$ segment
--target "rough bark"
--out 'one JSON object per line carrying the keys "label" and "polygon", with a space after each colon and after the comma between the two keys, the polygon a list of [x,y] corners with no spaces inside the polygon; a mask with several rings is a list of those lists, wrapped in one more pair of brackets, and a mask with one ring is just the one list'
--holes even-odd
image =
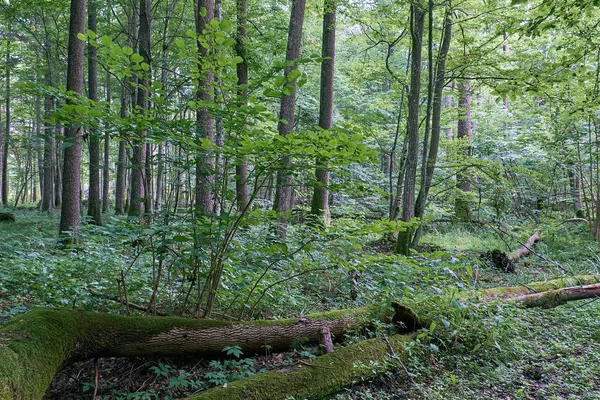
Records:
{"label": "rough bark", "polygon": [[[5,112],[6,112],[4,136],[3,151],[1,160],[2,164],[1,173],[2,171],[1,188],[2,205],[7,206],[8,203],[9,191],[8,160],[11,131],[10,132],[11,118],[11,60],[11,41],[9,38],[6,42],[7,46],[6,59],[6,96],[5,101],[6,107]],[[9,22],[9,34],[11,30],[11,26]]]}
{"label": "rough bark", "polygon": [[[287,213],[293,206],[293,177],[290,170],[292,161],[290,157],[284,157],[280,163],[276,181],[276,190],[274,204],[274,210],[279,213]],[[300,54],[302,38],[302,33],[306,0],[293,0],[290,17],[286,55],[286,62],[293,62],[299,58]],[[296,87],[296,81],[286,83],[286,87],[291,87],[291,94],[281,96],[278,131],[281,136],[285,136],[293,130],[295,121]],[[281,239],[285,240],[286,236],[285,217],[281,225],[278,227],[277,232]],[[297,65],[293,65],[286,68],[285,73],[286,77],[292,71],[297,69]]]}
{"label": "rough bark", "polygon": [[[463,153],[466,157],[470,157],[472,153],[472,148],[471,144],[472,140],[471,102],[471,84],[470,80],[463,80],[459,89],[460,95],[458,106],[459,113],[458,120],[457,135],[458,139],[464,140],[465,144]],[[470,180],[467,172],[459,172],[457,175],[457,187],[460,191],[455,200],[455,214],[458,219],[462,221],[469,221],[472,219],[471,214],[471,207],[468,199],[467,194],[471,189]]]}
{"label": "rough bark", "polygon": [[[98,130],[94,128],[89,131],[89,179],[88,206],[87,215],[91,218],[91,222],[96,225],[102,225],[101,210],[100,175],[100,136]],[[97,53],[97,46],[88,45],[88,98],[94,102],[98,102],[98,82],[97,63],[96,59]],[[94,32],[97,32],[97,19],[96,4],[95,0],[89,0],[88,15],[88,29]]]}
{"label": "rough bark", "polygon": [[[102,212],[104,213],[108,212],[109,207],[110,177],[110,134],[108,121],[106,121],[105,126],[104,143],[103,162],[102,197]],[[110,107],[111,101],[111,91],[110,86],[111,78],[110,71],[107,71],[106,78],[106,102]]]}
{"label": "rough bark", "polygon": [[[41,399],[46,388],[59,368],[75,361],[101,357],[176,356],[190,355],[209,356],[220,354],[223,346],[238,345],[247,353],[260,352],[264,345],[270,345],[274,351],[285,349],[300,338],[316,342],[322,339],[324,327],[337,336],[374,318],[390,318],[375,313],[369,308],[333,311],[295,319],[241,322],[154,317],[127,317],[89,312],[40,308],[13,319],[0,329],[0,399]],[[380,371],[372,367],[374,361],[380,364],[391,354],[405,361],[404,345],[412,336],[395,335],[387,339],[372,339],[343,348],[312,360],[308,365],[299,364],[282,370],[256,375],[195,396],[190,399],[284,399],[290,396],[304,398],[322,398],[339,391],[358,380],[370,378]],[[460,297],[474,302],[513,301],[525,307],[555,307],[567,301],[597,297],[600,293],[600,278],[590,275],[566,278],[511,287],[487,289],[465,292]],[[425,302],[411,308],[395,304],[392,322],[400,321],[411,330],[421,326],[429,310]]]}
{"label": "rough bark", "polygon": [[0,330],[0,399],[40,399],[51,380],[60,367],[75,361],[99,357],[178,356],[188,355],[205,356],[218,356],[225,346],[238,345],[248,354],[264,350],[264,345],[269,345],[275,351],[287,349],[291,343],[300,340],[319,342],[323,328],[327,327],[333,335],[340,336],[370,312],[366,309],[328,312],[295,319],[245,322],[230,322],[160,317],[132,317],[86,312],[40,308],[12,320]]}
{"label": "rough bark", "polygon": [[[133,147],[133,155],[131,177],[131,193],[128,214],[130,216],[140,216],[151,210],[146,210],[146,182],[145,178],[146,164],[146,147],[145,140],[147,132],[144,128],[136,132],[135,144]],[[152,64],[151,57],[151,0],[140,0],[138,52],[149,66]],[[149,102],[150,70],[144,72],[139,82],[137,93],[136,112],[141,116],[145,115],[148,109]]]}
{"label": "rough bark", "polygon": [[[64,149],[62,183],[62,203],[59,233],[62,234],[72,229],[76,230],[80,223],[80,209],[81,205],[80,196],[81,133],[81,127],[70,125],[65,128],[65,140],[68,145]],[[86,29],[86,0],[71,0],[68,54],[67,81],[67,90],[75,95],[81,95],[83,90],[84,56],[85,43],[76,36],[80,33],[84,34]]]}
{"label": "rough bark", "polygon": [[[43,165],[44,171],[43,175],[44,183],[43,181],[42,205],[41,207],[42,211],[50,211],[54,206],[54,198],[55,162],[55,146],[54,127],[47,122],[44,122],[44,157]],[[45,97],[44,113],[46,121],[48,120],[54,108],[54,102],[52,97],[48,94]],[[52,81],[51,78],[50,67],[49,64],[45,76],[45,84],[51,86]]]}
{"label": "rough bark", "polygon": [[[402,221],[409,222],[415,215],[415,196],[416,174],[418,159],[419,121],[419,107],[421,83],[422,45],[424,28],[425,12],[418,3],[411,4],[411,35],[412,41],[411,56],[411,73],[410,90],[408,99],[407,144],[403,195],[402,204]],[[409,247],[412,236],[412,229],[406,227],[405,231],[399,232],[397,242],[396,252],[405,255],[409,255]]]}
{"label": "rough bark", "polygon": [[[321,65],[321,81],[320,94],[319,127],[325,130],[332,128],[333,124],[334,96],[334,87],[336,24],[336,0],[324,0],[324,9],[322,43],[322,56],[324,59]],[[316,184],[314,188],[311,206],[311,214],[320,217],[325,225],[329,224],[330,217],[329,200],[329,181],[330,175],[327,168],[328,164],[327,160],[317,160],[317,166],[315,172]]]}
{"label": "rough bark", "polygon": [[[235,49],[237,56],[242,57],[242,62],[238,63],[236,67],[239,103],[240,107],[248,104],[248,66],[247,61],[248,57],[248,53],[246,44],[248,39],[247,30],[247,0],[236,0],[237,24],[237,31]],[[236,197],[237,207],[240,212],[246,209],[249,202],[248,185],[248,167],[247,160],[243,159],[238,159],[236,163]]]}
{"label": "rough bark", "polygon": [[[199,211],[205,213],[213,213],[215,205],[215,196],[214,191],[215,177],[214,173],[216,160],[213,150],[209,149],[205,154],[198,154],[196,157],[196,206]],[[214,100],[214,72],[208,65],[201,60],[206,57],[209,51],[198,43],[198,47],[199,57],[201,61],[198,65],[200,78],[196,96],[197,100],[203,102],[210,102]],[[215,144],[215,121],[206,105],[196,111],[197,135],[198,139],[203,139],[208,140],[211,144]],[[213,20],[215,16],[215,4],[214,0],[195,0],[195,18],[196,34],[201,35],[209,22]],[[198,146],[198,152],[202,152],[202,146]],[[205,12],[204,16],[200,15],[203,8]]]}

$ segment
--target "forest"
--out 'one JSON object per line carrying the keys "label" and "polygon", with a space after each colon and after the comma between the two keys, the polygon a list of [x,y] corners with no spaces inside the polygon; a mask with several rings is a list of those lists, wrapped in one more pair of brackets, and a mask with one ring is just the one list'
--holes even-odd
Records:
{"label": "forest", "polygon": [[0,400],[349,399],[600,399],[600,219],[600,1],[589,0],[0,0]]}

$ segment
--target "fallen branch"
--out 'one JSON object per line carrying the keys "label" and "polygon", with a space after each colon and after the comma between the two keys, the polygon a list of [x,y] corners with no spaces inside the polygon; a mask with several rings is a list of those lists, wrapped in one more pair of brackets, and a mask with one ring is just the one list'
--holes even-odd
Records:
{"label": "fallen branch", "polygon": [[[93,295],[105,298],[110,300],[127,306],[130,308],[140,311],[149,312],[149,308],[147,306],[143,306],[138,304],[127,301],[125,299],[103,293],[89,288],[89,292]],[[157,311],[156,315],[163,316],[168,316],[168,314],[163,312]]]}

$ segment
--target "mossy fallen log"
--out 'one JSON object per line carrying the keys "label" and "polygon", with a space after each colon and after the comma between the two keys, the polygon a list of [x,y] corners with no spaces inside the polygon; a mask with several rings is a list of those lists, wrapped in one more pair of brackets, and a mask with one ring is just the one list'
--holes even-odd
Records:
{"label": "mossy fallen log", "polygon": [[219,355],[225,346],[239,346],[248,354],[259,352],[266,344],[274,351],[287,350],[292,343],[318,341],[322,338],[322,329],[326,327],[333,335],[340,336],[350,328],[356,328],[361,320],[366,320],[371,310],[366,308],[334,311],[309,315],[302,318],[240,322],[160,317],[125,317],[116,315],[66,310],[39,308],[13,319],[0,329],[0,399],[40,399],[57,371],[63,366],[76,361],[100,357],[134,357],[194,355],[206,357]]}
{"label": "mossy fallen log", "polygon": [[[39,400],[56,372],[63,366],[75,361],[101,357],[138,357],[196,355],[204,357],[220,353],[224,346],[238,345],[248,354],[259,351],[266,344],[276,351],[288,348],[292,342],[303,340],[319,342],[324,327],[339,336],[348,330],[369,322],[373,318],[382,318],[381,311],[374,307],[349,310],[341,310],[284,320],[237,322],[160,317],[126,317],[107,314],[42,308],[34,310],[12,320],[0,329],[0,399]],[[295,369],[258,375],[218,390],[228,395],[207,398],[239,398],[284,398],[270,395],[278,391],[300,397],[317,398],[340,390],[360,378],[370,377],[368,370],[373,370],[375,365],[385,358],[390,346],[400,358],[406,337],[392,336],[389,344],[377,340],[367,341],[332,352],[311,362],[314,366],[298,365]],[[552,307],[569,300],[597,296],[600,287],[597,276],[579,276],[513,287],[488,289],[463,293],[460,298],[472,301],[514,300],[526,306]],[[429,310],[395,305],[395,311],[402,310],[402,315],[395,318],[383,315],[386,321],[399,323],[399,327],[420,328]],[[204,396],[215,396],[216,391],[208,391]],[[249,397],[248,393],[257,393],[256,397]]]}
{"label": "mossy fallen log", "polygon": [[397,361],[407,362],[408,354],[405,350],[406,344],[414,339],[415,335],[395,335],[385,339],[378,338],[363,341],[334,351],[311,360],[310,363],[298,364],[293,367],[259,374],[240,380],[228,383],[226,387],[219,387],[190,397],[186,400],[266,400],[317,399],[326,398],[337,392],[358,382],[374,377],[385,370],[387,362],[392,360],[392,354]]}

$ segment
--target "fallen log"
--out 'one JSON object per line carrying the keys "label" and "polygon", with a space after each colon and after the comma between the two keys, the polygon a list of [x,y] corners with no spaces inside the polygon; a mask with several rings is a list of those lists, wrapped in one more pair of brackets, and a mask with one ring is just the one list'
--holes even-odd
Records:
{"label": "fallen log", "polygon": [[40,399],[57,371],[63,366],[77,361],[101,357],[134,357],[194,355],[205,357],[219,356],[224,346],[239,346],[248,354],[259,352],[267,345],[273,351],[288,350],[292,343],[307,342],[317,342],[322,339],[322,328],[327,328],[331,334],[340,337],[350,329],[358,327],[362,320],[368,321],[373,310],[367,308],[334,311],[309,315],[302,318],[240,322],[231,322],[201,319],[196,320],[170,317],[127,317],[116,315],[60,309],[39,308],[13,319],[0,329],[0,399]]}
{"label": "fallen log", "polygon": [[533,235],[529,237],[525,243],[522,243],[522,247],[511,253],[506,253],[499,250],[492,250],[484,254],[484,258],[488,258],[494,266],[506,272],[514,272],[515,268],[515,263],[521,258],[532,252],[532,248],[536,242],[540,240],[540,234],[539,230],[536,230]]}
{"label": "fallen log", "polygon": [[[373,318],[382,318],[390,322],[396,322],[405,331],[422,326],[428,311],[417,304],[414,309],[401,305],[394,305],[396,314],[390,319],[375,307],[327,312],[294,319],[241,322],[232,322],[162,317],[133,317],[59,309],[39,308],[13,319],[0,329],[0,399],[39,400],[59,368],[75,361],[101,357],[136,357],[193,355],[208,356],[219,354],[225,346],[239,345],[247,354],[261,351],[266,344],[276,351],[289,348],[290,344],[302,340],[317,342],[322,339],[324,327],[337,336],[368,322]],[[362,342],[330,353],[310,363],[316,365],[306,372],[305,366],[276,376],[272,382],[260,374],[248,381],[256,385],[254,389],[239,389],[240,399],[286,398],[268,394],[266,388],[273,388],[273,393],[320,393],[315,398],[337,391],[359,379],[369,377],[368,370],[378,372],[373,366],[384,359],[390,346],[394,352],[400,354],[407,339],[403,336],[390,337],[390,344],[375,340]],[[472,301],[485,301],[512,299],[527,306],[555,306],[557,293],[562,301],[596,296],[600,281],[594,276],[581,276],[506,288],[496,288],[464,293],[461,298]],[[229,384],[228,388],[249,385],[244,381]],[[301,373],[301,378],[296,379],[292,374]],[[317,376],[327,382],[316,382]],[[235,399],[227,394],[222,399]],[[545,297],[542,292],[553,292]],[[254,397],[246,394],[255,391]]]}

